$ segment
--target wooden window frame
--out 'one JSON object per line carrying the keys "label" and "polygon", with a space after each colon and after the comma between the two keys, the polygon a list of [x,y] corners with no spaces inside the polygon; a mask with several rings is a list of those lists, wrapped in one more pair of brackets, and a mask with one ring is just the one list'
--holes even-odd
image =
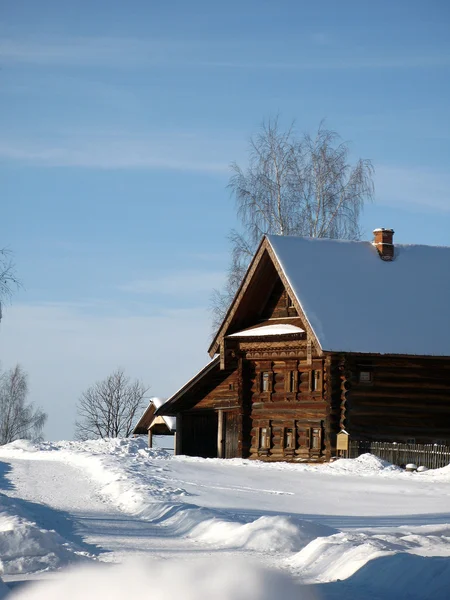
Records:
{"label": "wooden window frame", "polygon": [[312,369],[309,373],[309,391],[312,393],[321,393],[323,390],[323,377],[321,369]]}
{"label": "wooden window frame", "polygon": [[298,370],[291,369],[291,370],[286,371],[285,380],[285,391],[289,393],[297,393],[298,389]]}
{"label": "wooden window frame", "polygon": [[[322,450],[323,436],[323,428],[321,424],[320,425],[312,426],[307,428],[307,432],[308,448],[311,453],[316,453],[321,454]],[[314,440],[318,440],[318,446],[314,446]],[[314,431],[318,431],[318,436],[314,435]]]}
{"label": "wooden window frame", "polygon": [[[269,425],[263,426],[258,427],[258,454],[268,454],[272,446],[272,427]],[[264,445],[262,444],[264,440]]]}
{"label": "wooden window frame", "polygon": [[[262,370],[259,374],[259,385],[260,393],[271,393],[273,390],[273,371],[266,370]],[[267,388],[264,386],[267,382]]]}
{"label": "wooden window frame", "polygon": [[[289,427],[284,427],[283,430],[283,449],[286,450],[291,451],[295,451],[297,446],[296,441],[296,430],[295,426],[291,426]],[[290,444],[288,444],[289,434],[290,431],[292,435]]]}
{"label": "wooden window frame", "polygon": [[[374,379],[374,374],[372,369],[366,368],[363,367],[358,370],[358,383],[362,385],[373,385]],[[366,379],[362,379],[362,374],[370,376]]]}

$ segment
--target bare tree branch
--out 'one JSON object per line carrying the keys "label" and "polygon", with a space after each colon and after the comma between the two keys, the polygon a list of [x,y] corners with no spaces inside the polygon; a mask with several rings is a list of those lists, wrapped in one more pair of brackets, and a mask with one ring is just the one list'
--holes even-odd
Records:
{"label": "bare tree branch", "polygon": [[26,403],[26,397],[28,393],[28,376],[18,364],[14,368],[0,374],[0,444],[6,444],[18,439],[41,439],[41,435],[48,415],[39,408],[35,408],[32,403]]}
{"label": "bare tree branch", "polygon": [[81,396],[78,403],[78,413],[79,419],[75,422],[76,438],[83,440],[92,438],[127,437],[131,434],[137,416],[143,407],[143,399],[148,389],[138,380],[131,382],[120,367],[105,379],[96,383],[85,391]]}
{"label": "bare tree branch", "polygon": [[11,252],[8,248],[4,248],[0,250],[0,320],[2,316],[2,303],[10,299],[13,293],[13,291],[22,285],[16,275],[15,266],[12,259]]}
{"label": "bare tree branch", "polygon": [[373,176],[374,170],[370,160],[360,159],[353,165],[349,158],[349,144],[342,141],[338,133],[325,128],[323,120],[314,136],[307,133],[299,138],[295,135],[293,124],[284,131],[277,117],[262,124],[260,131],[249,141],[249,162],[245,171],[235,163],[230,164],[232,173],[228,186],[235,199],[237,215],[242,229],[241,233],[233,230],[229,237],[231,245],[231,261],[224,290],[214,290],[211,299],[211,309],[213,316],[213,328],[218,328],[241,282],[250,261],[262,236],[268,234],[334,238],[355,240],[360,238],[359,219],[365,203],[373,199],[374,191]]}

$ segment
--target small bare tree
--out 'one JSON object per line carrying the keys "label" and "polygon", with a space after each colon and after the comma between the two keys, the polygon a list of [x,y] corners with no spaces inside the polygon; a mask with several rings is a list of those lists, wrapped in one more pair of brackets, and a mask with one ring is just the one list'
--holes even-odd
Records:
{"label": "small bare tree", "polygon": [[143,407],[143,400],[148,388],[138,380],[132,381],[125,375],[124,370],[119,368],[105,379],[96,383],[85,391],[80,397],[78,405],[78,419],[75,425],[77,438],[83,440],[91,438],[127,437],[132,433],[136,417]]}
{"label": "small bare tree", "polygon": [[28,392],[28,376],[18,364],[15,367],[5,372],[0,375],[0,444],[6,444],[18,439],[40,439],[48,415],[39,408],[35,408],[32,403],[26,403],[26,399]]}
{"label": "small bare tree", "polygon": [[269,234],[348,239],[359,239],[359,218],[365,202],[372,200],[374,191],[372,163],[368,160],[360,159],[353,164],[349,161],[349,144],[342,141],[336,132],[326,129],[322,121],[315,136],[306,133],[298,139],[292,126],[283,131],[276,117],[263,124],[258,134],[250,139],[249,163],[245,171],[234,162],[231,166],[232,174],[228,186],[235,198],[238,217],[242,227],[242,231],[233,230],[229,237],[232,246],[231,259],[226,285],[222,291],[214,289],[211,301],[214,328],[218,327],[243,278],[250,259],[263,235]]}
{"label": "small bare tree", "polygon": [[2,301],[8,300],[12,295],[14,288],[20,287],[20,282],[16,275],[15,266],[11,256],[11,252],[8,248],[0,249],[0,321],[2,316]]}

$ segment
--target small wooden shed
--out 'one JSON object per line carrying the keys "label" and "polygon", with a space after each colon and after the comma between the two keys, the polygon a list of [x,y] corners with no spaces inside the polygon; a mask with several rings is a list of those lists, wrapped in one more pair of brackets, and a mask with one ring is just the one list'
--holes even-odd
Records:
{"label": "small wooden shed", "polygon": [[151,397],[149,404],[133,431],[133,435],[148,435],[148,444],[151,449],[153,446],[153,436],[175,436],[176,428],[176,418],[163,415],[156,416],[155,414],[158,409],[162,407],[166,400],[156,397]]}

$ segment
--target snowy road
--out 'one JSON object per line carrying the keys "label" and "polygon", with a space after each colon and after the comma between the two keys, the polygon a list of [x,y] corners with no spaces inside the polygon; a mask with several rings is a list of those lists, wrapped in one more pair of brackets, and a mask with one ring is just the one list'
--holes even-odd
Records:
{"label": "snowy road", "polygon": [[[28,515],[42,529],[56,530],[64,539],[71,541],[83,550],[103,561],[114,562],[121,562],[130,557],[142,556],[156,558],[165,558],[171,556],[188,555],[192,552],[197,556],[199,552],[198,544],[187,538],[176,535],[167,535],[167,530],[136,516],[128,515],[103,498],[99,493],[97,484],[79,468],[62,462],[39,460],[10,459],[2,463],[8,467],[7,481],[11,484],[1,492],[13,498],[18,499]],[[204,553],[209,555],[213,549],[206,547]],[[4,579],[16,579],[21,577],[7,577]]]}
{"label": "snowy road", "polygon": [[[267,464],[245,461],[208,460],[169,456],[163,452],[150,452],[140,440],[112,440],[108,442],[74,442],[46,443],[36,446],[21,442],[0,448],[0,489],[4,512],[0,512],[0,549],[6,569],[4,581],[25,580],[48,575],[53,570],[78,561],[120,563],[128,558],[144,557],[151,560],[181,559],[185,563],[201,557],[249,556],[258,562],[293,574],[299,581],[319,590],[321,599],[340,599],[357,592],[359,598],[399,598],[398,569],[411,578],[401,584],[411,598],[447,598],[450,573],[450,468],[419,474],[405,473],[368,455],[356,461],[342,461],[326,466]],[[1,529],[14,535],[23,530],[14,550],[2,545]],[[384,588],[376,574],[381,568],[387,573]],[[425,595],[418,582],[429,588],[430,596]],[[45,557],[36,559],[32,553],[46,553]],[[21,549],[30,556],[24,560],[20,556]],[[11,526],[11,514],[19,515]],[[52,539],[52,529],[60,536]]]}

